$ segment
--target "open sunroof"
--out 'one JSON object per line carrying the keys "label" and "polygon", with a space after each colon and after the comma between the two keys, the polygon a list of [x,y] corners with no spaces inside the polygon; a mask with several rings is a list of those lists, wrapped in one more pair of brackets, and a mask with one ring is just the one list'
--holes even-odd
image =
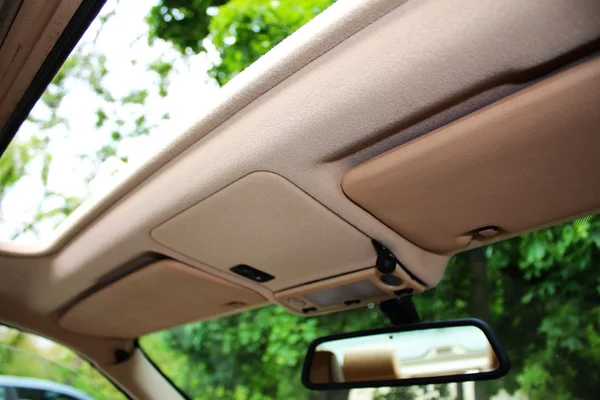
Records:
{"label": "open sunroof", "polygon": [[110,0],[101,8],[103,1],[84,1],[31,84],[3,127],[0,148],[5,151],[0,163],[2,178],[0,182],[0,240],[36,241],[52,238],[56,226],[92,195],[101,196],[112,188],[117,181],[198,118],[212,102],[216,91],[271,48],[330,5],[334,0],[313,0],[306,3],[270,1],[257,8],[251,1],[241,5],[234,1],[180,2],[175,6],[168,0]]}

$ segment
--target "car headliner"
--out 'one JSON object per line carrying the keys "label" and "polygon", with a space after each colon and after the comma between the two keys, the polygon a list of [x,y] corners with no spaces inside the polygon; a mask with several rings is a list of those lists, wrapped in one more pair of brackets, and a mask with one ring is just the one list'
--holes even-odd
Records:
{"label": "car headliner", "polygon": [[[217,257],[211,263],[166,244],[154,231],[180,214],[227,188],[235,188],[236,197],[224,196],[207,214],[220,212],[218,204],[228,201],[239,207],[239,218],[228,225],[219,220],[196,229],[225,234],[247,223],[244,216],[252,216],[255,230],[267,233],[279,220],[252,214],[254,209],[235,201],[240,194],[253,198],[259,193],[282,193],[284,181],[264,179],[266,171],[292,184],[290,201],[278,209],[292,227],[302,224],[308,213],[331,212],[337,222],[345,225],[340,236],[329,236],[314,248],[302,248],[311,232],[306,231],[289,250],[316,255],[359,231],[365,240],[376,238],[384,243],[431,288],[439,282],[450,256],[470,246],[485,245],[485,240],[448,251],[433,251],[408,240],[350,200],[341,189],[342,178],[352,168],[419,137],[588,59],[597,51],[600,34],[599,2],[588,0],[554,0],[546,2],[460,0],[447,1],[337,2],[226,85],[210,111],[188,130],[177,135],[173,141],[110,191],[83,204],[60,228],[55,240],[37,245],[0,244],[0,320],[68,345],[90,360],[136,398],[178,398],[177,394],[135,347],[132,338],[116,336],[105,338],[75,332],[61,324],[62,317],[80,302],[152,262],[165,257],[214,277],[215,288],[246,289],[260,296],[263,302],[280,303],[274,293],[284,287],[259,284],[228,272],[230,265]],[[302,267],[292,262],[282,274],[287,274],[285,288],[307,284]],[[221,253],[233,253],[243,260],[249,251],[271,252],[271,242],[248,248],[225,245]],[[191,231],[184,226],[170,230],[169,237],[180,235],[180,244]],[[330,269],[319,269],[311,279],[326,279],[334,274]],[[366,244],[361,256],[374,261],[375,252]],[[354,266],[337,265],[335,274],[354,271]],[[130,352],[129,359],[115,359],[115,350]],[[597,59],[595,63],[589,76],[596,85]],[[425,182],[430,171],[424,170],[422,178]],[[102,324],[110,320],[97,315]],[[457,183],[469,177],[456,176]],[[221,312],[239,312],[243,307]],[[544,221],[543,226],[560,221]]]}

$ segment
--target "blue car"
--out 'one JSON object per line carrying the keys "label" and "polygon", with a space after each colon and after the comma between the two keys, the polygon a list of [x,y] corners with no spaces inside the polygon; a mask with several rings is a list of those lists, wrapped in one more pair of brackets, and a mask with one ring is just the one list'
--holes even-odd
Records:
{"label": "blue car", "polygon": [[11,376],[0,376],[0,400],[96,400],[86,394],[69,386],[45,380],[40,379]]}

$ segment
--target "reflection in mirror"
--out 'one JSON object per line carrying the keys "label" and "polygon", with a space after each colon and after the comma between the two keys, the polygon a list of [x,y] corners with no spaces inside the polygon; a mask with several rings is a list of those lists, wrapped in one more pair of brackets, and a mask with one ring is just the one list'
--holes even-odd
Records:
{"label": "reflection in mirror", "polygon": [[308,375],[309,383],[318,384],[384,381],[468,375],[494,371],[500,367],[499,359],[487,336],[480,327],[473,325],[449,326],[397,332],[371,334],[320,342],[314,350]]}

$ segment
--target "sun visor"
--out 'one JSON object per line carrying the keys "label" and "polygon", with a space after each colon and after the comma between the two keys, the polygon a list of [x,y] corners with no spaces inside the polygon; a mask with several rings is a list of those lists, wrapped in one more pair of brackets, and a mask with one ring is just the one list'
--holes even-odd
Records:
{"label": "sun visor", "polygon": [[404,237],[425,249],[440,253],[454,253],[477,241],[482,244],[596,212],[600,207],[600,60],[596,58],[565,71],[354,168],[345,175],[341,186],[348,197]]}
{"label": "sun visor", "polygon": [[97,337],[131,339],[152,332],[169,328],[190,322],[207,319],[265,303],[265,299],[257,293],[196,269],[171,260],[161,260],[139,270],[94,293],[77,303],[66,312],[59,321],[60,326],[70,331]]}

